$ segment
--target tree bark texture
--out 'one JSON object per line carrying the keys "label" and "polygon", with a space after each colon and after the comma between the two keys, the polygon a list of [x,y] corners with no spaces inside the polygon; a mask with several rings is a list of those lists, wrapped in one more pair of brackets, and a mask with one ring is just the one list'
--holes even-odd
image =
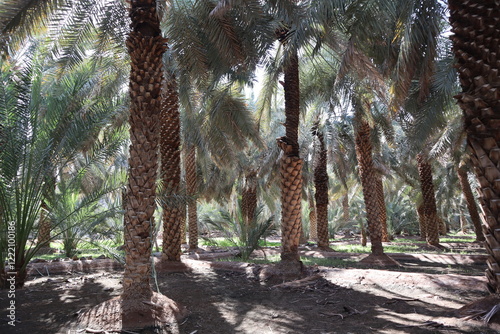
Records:
{"label": "tree bark texture", "polygon": [[198,249],[198,229],[197,206],[197,184],[196,149],[195,145],[188,145],[185,152],[185,167],[187,199],[188,226],[189,248],[190,250],[194,250]]}
{"label": "tree bark texture", "polygon": [[301,210],[302,184],[303,184],[302,173],[303,161],[299,156],[298,131],[299,125],[300,109],[299,70],[298,57],[295,50],[291,56],[284,70],[284,84],[285,106],[286,121],[285,125],[286,129],[286,136],[277,139],[278,146],[283,150],[283,154],[280,164],[282,221],[281,225],[282,235],[282,244],[281,259],[285,262],[299,262],[300,258],[298,248],[302,225]]}
{"label": "tree bark texture", "polygon": [[429,245],[438,246],[439,244],[439,234],[438,217],[436,204],[434,187],[432,177],[432,171],[431,166],[427,160],[427,157],[423,154],[418,154],[417,157],[418,169],[422,193],[423,198],[425,226],[426,228],[426,240]]}
{"label": "tree bark texture", "polygon": [[51,231],[51,223],[48,212],[49,209],[45,202],[46,201],[42,201],[40,212],[40,218],[37,238],[38,240],[38,244],[43,248],[50,248],[50,243],[51,237],[50,235]]}
{"label": "tree bark texture", "polygon": [[257,206],[257,171],[252,170],[245,174],[245,179],[243,188],[242,193],[242,213],[246,226],[250,226],[254,223],[255,213]]}
{"label": "tree bark texture", "polygon": [[328,218],[328,184],[327,161],[327,152],[324,141],[323,133],[318,130],[316,125],[313,130],[313,132],[317,139],[315,142],[314,176],[316,209],[317,227],[318,247],[325,248],[329,247]]}
{"label": "tree bark texture", "polygon": [[318,239],[317,234],[317,221],[316,208],[314,200],[312,194],[309,199],[309,239],[315,241],[319,240]]}
{"label": "tree bark texture", "polygon": [[500,212],[500,141],[500,79],[499,75],[500,67],[500,25],[498,21],[500,14],[500,6],[497,0],[473,0],[467,1],[449,0],[450,18],[453,35],[451,36],[462,92],[456,96],[458,103],[463,110],[468,147],[471,152],[471,158],[478,181],[480,194],[479,201],[482,207],[483,229],[486,240],[486,248],[489,255],[486,273],[488,280],[488,287],[491,292],[500,293],[500,281],[497,277],[500,272],[500,224],[499,216]]}
{"label": "tree bark texture", "polygon": [[377,177],[372,155],[371,134],[371,130],[369,125],[365,120],[360,120],[357,125],[355,143],[356,153],[358,161],[359,170],[359,174],[361,181],[367,218],[368,230],[370,235],[372,255],[383,255],[382,237],[381,214],[380,202],[377,192]]}
{"label": "tree bark texture", "polygon": [[379,203],[380,211],[381,211],[380,218],[380,222],[382,229],[382,241],[385,242],[389,242],[389,236],[387,222],[387,213],[385,201],[385,197],[382,179],[382,175],[381,175],[377,173],[377,195]]}
{"label": "tree bark texture", "polygon": [[457,169],[457,173],[466,202],[476,236],[476,241],[486,241],[482,230],[480,217],[474,196],[467,176],[467,169],[463,166]]}
{"label": "tree bark texture", "polygon": [[178,99],[177,85],[175,75],[169,76],[164,84],[164,95],[162,101],[160,119],[160,142],[161,174],[165,198],[163,205],[163,255],[163,259],[170,261],[180,261],[182,238],[182,231],[185,225],[185,210],[181,207],[186,205],[180,200],[181,168],[180,133],[180,117]]}
{"label": "tree bark texture", "polygon": [[425,218],[425,212],[424,203],[422,202],[421,204],[417,206],[417,213],[419,221],[420,237],[423,240],[427,240],[427,235],[426,233],[427,229],[426,224],[427,222]]}
{"label": "tree bark texture", "polygon": [[342,216],[345,223],[346,223],[350,220],[349,205],[349,198],[347,192],[342,198],[342,206],[343,214]]}
{"label": "tree bark texture", "polygon": [[151,230],[154,225],[154,213],[155,209],[157,169],[158,121],[161,105],[161,87],[163,78],[162,57],[166,49],[166,40],[161,36],[155,1],[132,1],[130,10],[131,24],[131,31],[126,42],[131,60],[130,87],[130,96],[131,100],[129,121],[131,146],[130,144],[129,171],[127,189],[127,200],[124,220],[125,256],[125,266],[122,297],[124,301],[123,305],[136,305],[138,300],[147,300],[153,295],[150,286],[151,264]]}

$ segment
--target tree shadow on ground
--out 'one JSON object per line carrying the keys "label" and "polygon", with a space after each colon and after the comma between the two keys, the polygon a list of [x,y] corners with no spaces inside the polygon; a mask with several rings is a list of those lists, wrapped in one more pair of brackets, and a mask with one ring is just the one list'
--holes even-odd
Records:
{"label": "tree shadow on ground", "polygon": [[[215,269],[194,261],[187,270],[175,272],[159,272],[156,279],[152,280],[153,288],[188,308],[190,315],[179,327],[179,334],[288,333],[405,333],[497,333],[475,322],[465,322],[455,316],[455,311],[461,306],[484,295],[478,287],[451,286],[445,276],[437,276],[374,270],[318,268],[317,278],[297,283],[271,286],[259,281],[246,271],[229,270]],[[94,306],[121,293],[121,271],[111,271],[102,273],[63,275],[30,280],[24,289],[17,291],[16,299],[19,321],[13,329],[2,317],[0,324],[0,333],[74,334],[77,311]],[[0,305],[5,311],[8,301],[5,289],[0,297]],[[478,278],[457,277],[461,280],[474,283]]]}
{"label": "tree shadow on ground", "polygon": [[19,334],[46,334],[63,333],[67,334],[75,321],[79,312],[117,295],[117,287],[105,283],[111,278],[121,277],[120,273],[111,273],[103,272],[94,274],[73,273],[66,275],[48,276],[28,280],[24,288],[17,290],[15,294],[16,318],[15,327],[8,324],[5,312],[10,301],[7,297],[7,290],[0,290],[0,304],[3,315],[0,321],[0,333]]}
{"label": "tree shadow on ground", "polygon": [[[160,288],[162,292],[189,308],[191,315],[180,327],[181,333],[221,333],[362,333],[376,332],[391,333],[471,333],[481,326],[477,323],[464,324],[455,315],[456,308],[446,307],[435,303],[436,299],[413,298],[373,284],[364,292],[361,285],[356,290],[331,283],[328,279],[320,278],[298,287],[273,287],[264,285],[255,280],[247,279],[247,274],[228,271],[216,270],[204,268],[197,272],[169,274],[162,274]],[[481,328],[482,333],[497,333],[486,328]],[[452,302],[459,303],[460,296],[456,298],[448,297]],[[423,289],[418,293],[431,293]]]}

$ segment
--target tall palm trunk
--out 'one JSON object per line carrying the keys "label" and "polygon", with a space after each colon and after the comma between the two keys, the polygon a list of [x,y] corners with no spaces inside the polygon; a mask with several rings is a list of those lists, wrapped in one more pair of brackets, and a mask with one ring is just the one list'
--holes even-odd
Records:
{"label": "tall palm trunk", "polygon": [[181,158],[180,147],[180,119],[176,79],[173,74],[166,82],[160,117],[160,145],[161,169],[165,198],[163,205],[163,259],[170,261],[180,261],[182,238],[182,230],[185,224],[185,217],[179,194],[181,179],[181,167],[180,162]]}
{"label": "tall palm trunk", "polygon": [[308,197],[309,199],[309,239],[315,241],[319,240],[318,239],[317,230],[317,221],[316,206],[314,201],[314,197],[311,193]]}
{"label": "tall palm trunk", "polygon": [[349,200],[348,193],[346,193],[342,198],[342,212],[343,210],[342,218],[344,222],[345,223],[346,223],[350,220],[349,205]]}
{"label": "tall palm trunk", "polygon": [[381,219],[381,212],[379,198],[377,192],[377,177],[372,155],[371,134],[371,130],[369,124],[363,120],[358,120],[355,142],[356,153],[359,166],[359,174],[361,181],[366,211],[368,226],[368,230],[370,235],[372,255],[384,255],[382,243],[382,227],[380,223]]}
{"label": "tall palm trunk", "polygon": [[476,241],[486,241],[482,230],[480,218],[478,210],[472,190],[467,176],[467,171],[464,166],[460,166],[457,170],[458,177],[460,182],[461,186],[466,202],[467,206],[473,225],[476,236]]}
{"label": "tall palm trunk", "polygon": [[500,66],[500,46],[498,39],[500,28],[497,21],[500,16],[500,8],[498,1],[486,0],[475,0],[467,1],[449,0],[450,18],[453,34],[452,39],[462,90],[456,97],[464,113],[465,127],[467,134],[467,143],[472,153],[471,157],[478,179],[480,195],[480,203],[482,207],[486,247],[489,255],[486,273],[488,280],[488,287],[492,292],[500,293],[500,280],[496,277],[500,271],[500,236],[498,232],[500,228],[499,214],[500,210],[500,189],[497,181],[500,177],[500,122],[500,87],[498,87]]}
{"label": "tall palm trunk", "polygon": [[379,202],[380,212],[380,221],[382,232],[382,241],[385,242],[389,242],[389,236],[387,224],[387,212],[385,202],[384,187],[383,189],[382,175],[381,175],[377,173],[376,177],[377,177],[376,183],[377,189],[377,197]]}
{"label": "tall palm trunk", "polygon": [[245,182],[242,193],[242,215],[246,225],[250,226],[254,220],[255,216],[255,212],[257,207],[257,173],[254,169],[245,174]]}
{"label": "tall palm trunk", "polygon": [[[131,59],[130,92],[131,101],[129,122],[130,126],[130,144],[129,172],[127,190],[127,200],[124,220],[125,256],[125,270],[123,279],[122,310],[124,324],[129,319],[128,315],[144,309],[143,300],[149,300],[152,296],[152,291],[150,286],[151,266],[151,231],[154,224],[154,217],[156,193],[157,164],[158,122],[161,106],[162,56],[166,49],[165,40],[160,34],[159,22],[156,12],[156,2],[148,0],[142,1],[132,1],[130,12],[132,30],[127,38],[127,46]],[[146,321],[151,321],[153,313],[145,315]]]}
{"label": "tall palm trunk", "polygon": [[425,224],[424,222],[427,244],[435,246],[439,246],[439,228],[438,223],[439,221],[437,211],[434,188],[432,177],[432,171],[431,166],[428,162],[424,154],[418,154],[417,157],[418,169],[422,193],[423,199],[424,216]]}
{"label": "tall palm trunk", "polygon": [[197,189],[197,182],[196,159],[196,147],[193,145],[188,145],[185,151],[185,172],[186,182],[187,200],[188,222],[189,248],[190,250],[194,250],[198,249],[198,229],[197,206],[197,201],[196,197]]}
{"label": "tall palm trunk", "polygon": [[315,124],[313,128],[313,134],[318,138],[317,145],[316,156],[314,160],[314,182],[316,191],[315,192],[317,222],[317,227],[318,247],[323,248],[329,248],[328,217],[328,184],[327,161],[327,152],[324,141],[323,133],[317,129],[317,124]]}
{"label": "tall palm trunk", "polygon": [[424,201],[417,206],[417,213],[419,221],[420,239],[423,240],[427,240],[427,238],[426,233],[427,229],[426,225],[427,221],[425,218],[425,212]]}
{"label": "tall palm trunk", "polygon": [[285,120],[286,136],[277,139],[278,145],[284,152],[280,165],[281,184],[282,232],[282,240],[281,260],[285,262],[299,262],[300,260],[298,249],[302,225],[301,222],[301,207],[302,185],[303,181],[302,174],[303,161],[299,156],[298,132],[300,112],[299,90],[299,69],[298,56],[296,51],[291,51],[292,53],[284,70],[284,86],[286,122]]}
{"label": "tall palm trunk", "polygon": [[50,249],[51,231],[51,223],[48,212],[49,209],[45,201],[42,201],[40,213],[40,218],[37,238],[40,245],[42,245],[41,252],[45,249]]}

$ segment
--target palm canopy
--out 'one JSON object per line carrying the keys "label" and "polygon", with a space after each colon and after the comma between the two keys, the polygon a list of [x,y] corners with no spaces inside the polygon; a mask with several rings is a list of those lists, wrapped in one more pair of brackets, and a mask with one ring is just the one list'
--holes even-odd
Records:
{"label": "palm canopy", "polygon": [[27,38],[41,34],[47,36],[51,42],[50,50],[58,56],[61,63],[68,64],[74,64],[85,58],[85,54],[92,50],[96,55],[113,48],[124,53],[125,40],[128,29],[128,17],[124,15],[126,11],[124,1],[57,0],[37,1],[13,1],[7,0],[0,3],[0,39],[4,47],[1,51],[4,57],[23,45]]}

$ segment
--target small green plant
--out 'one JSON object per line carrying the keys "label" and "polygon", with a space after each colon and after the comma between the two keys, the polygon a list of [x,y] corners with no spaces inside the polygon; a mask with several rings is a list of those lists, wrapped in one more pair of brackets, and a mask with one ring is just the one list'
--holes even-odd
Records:
{"label": "small green plant", "polygon": [[203,223],[216,229],[219,233],[223,234],[226,242],[239,249],[241,258],[246,261],[252,252],[259,247],[259,240],[272,230],[274,215],[264,220],[259,219],[261,218],[263,206],[257,208],[253,220],[247,224],[244,219],[241,210],[241,203],[239,200],[236,212],[233,214],[224,210],[220,210],[215,217],[206,216],[202,219]]}

